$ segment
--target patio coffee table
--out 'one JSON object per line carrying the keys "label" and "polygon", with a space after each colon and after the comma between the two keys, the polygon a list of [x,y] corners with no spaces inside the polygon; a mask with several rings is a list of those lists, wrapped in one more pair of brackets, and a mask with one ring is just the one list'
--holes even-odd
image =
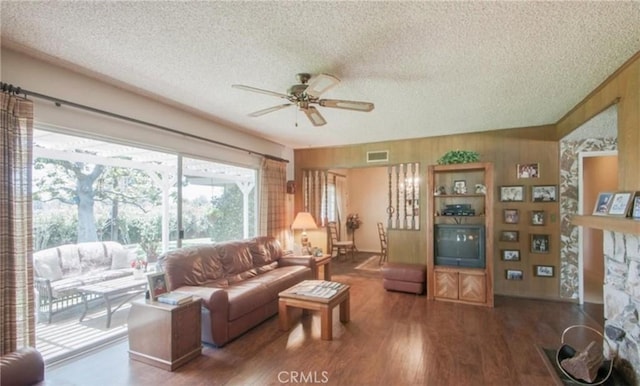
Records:
{"label": "patio coffee table", "polygon": [[[135,297],[145,292],[147,285],[147,281],[146,277],[140,278],[136,278],[133,275],[120,278],[78,287],[78,291],[81,293],[84,305],[84,311],[80,318],[81,322],[84,318],[88,310],[89,295],[94,295],[103,299],[105,303],[107,315],[106,328],[110,327],[112,314],[116,312],[119,308],[130,301]],[[120,298],[121,302],[114,308],[112,308],[112,301]]]}
{"label": "patio coffee table", "polygon": [[320,280],[305,280],[286,290],[279,293],[279,326],[281,330],[286,331],[290,329],[290,323],[289,308],[294,307],[309,310],[320,311],[321,317],[321,340],[332,340],[333,309],[336,305],[340,305],[340,321],[344,323],[349,322],[350,318],[350,304],[349,285],[336,282]]}

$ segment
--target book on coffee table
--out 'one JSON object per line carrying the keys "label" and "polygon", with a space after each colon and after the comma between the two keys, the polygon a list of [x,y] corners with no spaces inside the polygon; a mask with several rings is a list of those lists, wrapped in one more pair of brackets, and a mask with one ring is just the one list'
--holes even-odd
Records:
{"label": "book on coffee table", "polygon": [[336,294],[344,284],[330,281],[314,280],[308,280],[299,284],[295,290],[296,295],[301,295],[313,297],[326,298],[330,298]]}
{"label": "book on coffee table", "polygon": [[193,296],[192,294],[177,292],[168,292],[170,293],[165,293],[158,296],[157,301],[162,303],[174,305],[179,305],[193,301]]}

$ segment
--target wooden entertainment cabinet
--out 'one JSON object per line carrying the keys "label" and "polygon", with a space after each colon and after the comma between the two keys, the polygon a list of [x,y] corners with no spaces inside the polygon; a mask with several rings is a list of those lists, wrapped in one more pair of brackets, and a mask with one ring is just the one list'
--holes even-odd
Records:
{"label": "wooden entertainment cabinet", "polygon": [[[493,165],[489,163],[466,163],[468,164],[432,165],[428,167],[427,182],[427,214],[426,218],[427,232],[427,299],[441,300],[493,307],[493,202],[494,187]],[[436,224],[476,224],[483,225],[485,234],[485,268],[475,268],[436,264],[434,232]],[[476,213],[460,215],[453,214],[446,215],[442,212],[446,205],[458,205],[467,203]],[[476,192],[476,187],[479,183],[486,188],[485,192]]]}

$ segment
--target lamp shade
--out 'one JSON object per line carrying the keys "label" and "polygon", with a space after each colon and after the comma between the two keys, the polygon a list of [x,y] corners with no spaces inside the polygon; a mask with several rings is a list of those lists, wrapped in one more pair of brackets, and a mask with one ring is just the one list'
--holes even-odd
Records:
{"label": "lamp shade", "polygon": [[317,229],[316,223],[312,215],[308,212],[298,212],[291,226],[291,229],[296,230],[302,230]]}

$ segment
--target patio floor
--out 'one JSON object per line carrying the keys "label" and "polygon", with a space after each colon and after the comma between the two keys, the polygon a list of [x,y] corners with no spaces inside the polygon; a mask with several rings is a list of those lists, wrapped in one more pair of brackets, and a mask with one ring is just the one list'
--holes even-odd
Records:
{"label": "patio floor", "polygon": [[[77,306],[64,312],[54,315],[51,324],[46,323],[36,323],[36,347],[42,354],[47,365],[79,355],[87,351],[109,343],[127,335],[127,319],[130,307],[130,303],[125,304],[112,315],[110,328],[106,328],[106,312],[104,303],[99,302],[90,308],[82,323],[79,319],[84,309],[82,305]],[[145,294],[141,294],[137,299],[143,299]]]}

